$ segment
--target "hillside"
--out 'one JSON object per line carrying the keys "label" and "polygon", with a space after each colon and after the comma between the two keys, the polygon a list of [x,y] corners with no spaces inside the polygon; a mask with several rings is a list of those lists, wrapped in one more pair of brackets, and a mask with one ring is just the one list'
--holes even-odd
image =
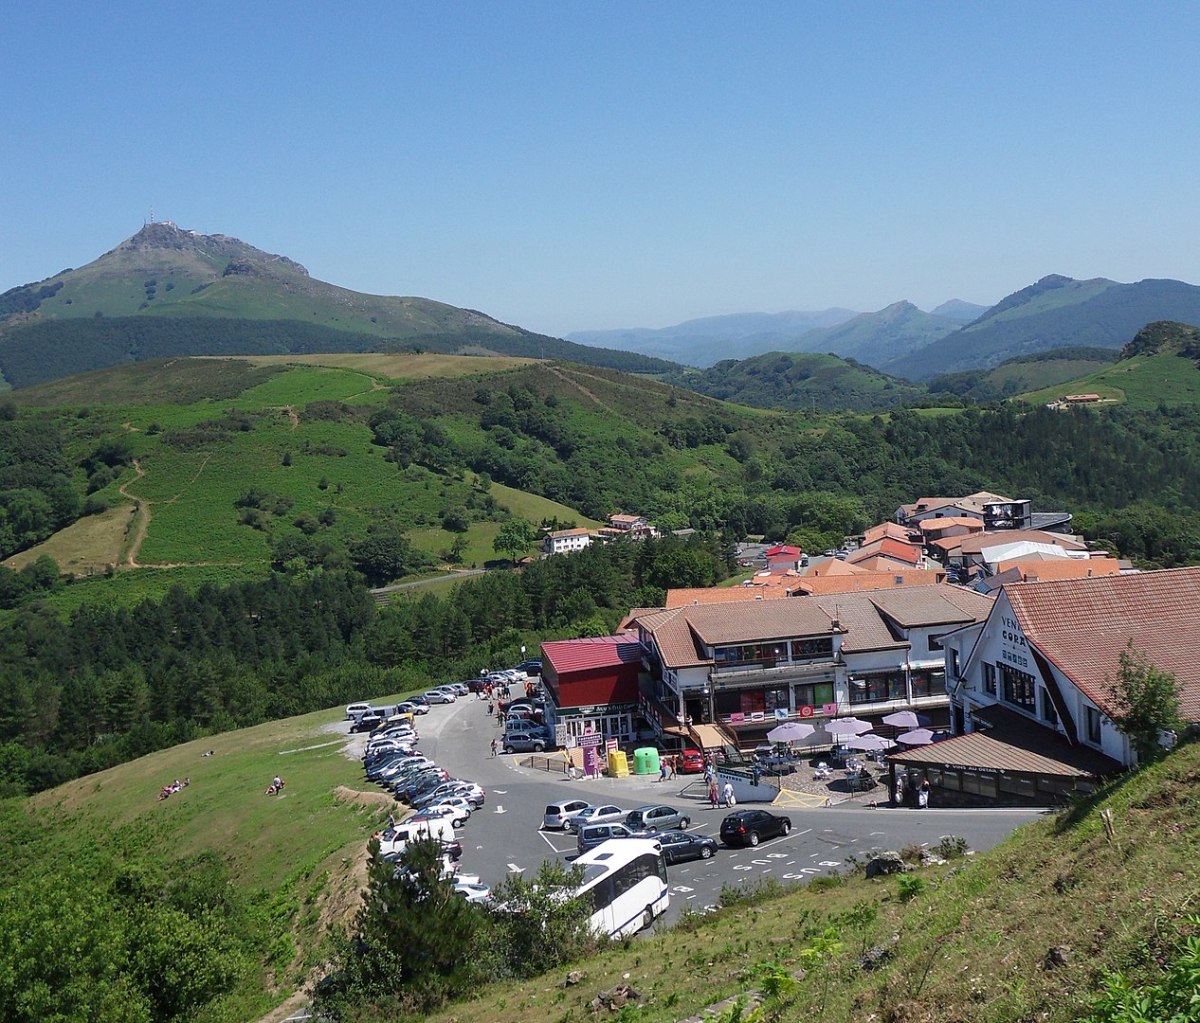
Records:
{"label": "hillside", "polygon": [[828,352],[875,366],[880,366],[926,346],[956,330],[962,320],[924,312],[909,302],[901,300],[877,312],[860,314],[843,324],[809,332],[798,340],[796,350],[814,352]]}
{"label": "hillside", "polygon": [[314,279],[301,264],[225,235],[205,235],[164,222],[148,224],[123,243],[81,268],[64,270],[42,281],[10,289],[0,296],[0,368],[11,385],[18,387],[118,363],[182,355],[287,353],[327,351],[417,350],[569,359],[581,363],[613,366],[637,372],[653,372],[672,368],[645,358],[575,344],[504,324],[482,313],[423,298],[367,295]]}
{"label": "hillside", "polygon": [[706,370],[679,378],[681,383],[709,396],[756,407],[801,410],[873,412],[884,411],[909,404],[924,394],[924,389],[884,375],[855,361],[828,355],[773,352],[740,361],[725,360]]}
{"label": "hillside", "polygon": [[1020,400],[1032,403],[1056,402],[1066,394],[1096,393],[1105,401],[1125,404],[1132,408],[1153,409],[1163,406],[1200,406],[1200,328],[1178,322],[1160,321],[1145,326],[1123,347],[1116,362],[1098,370],[1055,385],[1026,391],[1018,396]]}
{"label": "hillside", "polygon": [[1146,280],[1127,285],[1104,279],[1081,281],[1052,274],[1002,300],[977,320],[918,350],[880,366],[884,371],[914,380],[926,380],[937,374],[994,366],[1013,357],[1066,346],[1091,346],[1118,349],[1146,323],[1159,320],[1200,321],[1200,287],[1175,280]]}
{"label": "hillside", "polygon": [[933,377],[927,383],[931,393],[948,393],[980,403],[1003,400],[1022,393],[1061,385],[1099,371],[1113,364],[1119,356],[1117,352],[1104,348],[1078,347],[1057,349],[1009,359],[994,368],[970,370]]}

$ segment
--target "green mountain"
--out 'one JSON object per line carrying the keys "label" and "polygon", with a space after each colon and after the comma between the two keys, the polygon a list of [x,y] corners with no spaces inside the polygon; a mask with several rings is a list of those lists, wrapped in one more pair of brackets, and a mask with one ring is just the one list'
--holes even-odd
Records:
{"label": "green mountain", "polygon": [[83,268],[65,270],[45,280],[11,289],[0,296],[0,367],[10,385],[18,387],[118,363],[178,355],[413,350],[555,358],[651,373],[673,368],[657,360],[578,345],[503,323],[481,313],[422,298],[367,295],[314,279],[301,264],[224,235],[205,235],[165,222],[151,224]]}
{"label": "green mountain", "polygon": [[679,377],[680,382],[702,394],[755,407],[805,410],[877,412],[909,404],[925,393],[923,388],[885,375],[854,360],[827,354],[773,352],[743,360],[724,360],[709,369]]}
{"label": "green mountain", "polygon": [[1070,346],[1090,346],[1118,349],[1146,323],[1163,319],[1200,322],[1200,287],[1175,280],[1146,280],[1128,285],[1101,278],[1081,281],[1053,274],[1005,298],[977,320],[920,349],[882,364],[882,370],[914,380],[925,380],[937,374],[994,366],[1015,356]]}
{"label": "green mountain", "polygon": [[911,352],[924,347],[956,330],[962,321],[924,312],[910,302],[901,301],[875,312],[863,313],[840,325],[809,332],[801,338],[793,350],[812,352],[828,352],[875,366],[879,366]]}

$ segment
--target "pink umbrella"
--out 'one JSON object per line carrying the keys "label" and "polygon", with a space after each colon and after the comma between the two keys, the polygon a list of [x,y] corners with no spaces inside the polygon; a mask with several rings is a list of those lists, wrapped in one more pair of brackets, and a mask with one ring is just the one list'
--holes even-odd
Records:
{"label": "pink umbrella", "polygon": [[871,724],[855,717],[835,719],[825,722],[823,726],[827,734],[837,736],[855,736],[860,735],[871,730]]}
{"label": "pink umbrella", "polygon": [[872,733],[868,733],[849,740],[845,744],[848,748],[860,751],[877,751],[890,749],[895,745],[893,741]]}
{"label": "pink umbrella", "polygon": [[796,722],[786,722],[769,731],[766,736],[767,740],[773,743],[786,743],[797,742],[809,737],[815,730],[812,725]]}
{"label": "pink umbrella", "polygon": [[926,745],[934,742],[934,734],[930,729],[924,728],[918,728],[901,734],[897,737],[899,742],[908,745]]}
{"label": "pink umbrella", "polygon": [[913,729],[917,728],[927,722],[914,712],[909,710],[903,710],[884,716],[881,722],[895,727]]}

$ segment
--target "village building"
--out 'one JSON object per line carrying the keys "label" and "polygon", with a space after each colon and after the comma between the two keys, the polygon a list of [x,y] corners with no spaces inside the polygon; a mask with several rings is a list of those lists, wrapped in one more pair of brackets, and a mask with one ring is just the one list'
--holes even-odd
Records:
{"label": "village building", "polygon": [[931,781],[935,802],[1041,804],[1056,802],[1077,791],[1089,791],[1100,779],[1136,762],[1129,739],[1113,724],[1119,698],[1114,689],[1122,653],[1131,644],[1161,670],[1172,673],[1179,683],[1180,715],[1188,723],[1200,722],[1200,567],[1010,584],[1003,588],[986,618],[943,636],[954,738],[889,756],[894,772]]}
{"label": "village building", "polygon": [[548,555],[553,555],[574,552],[589,546],[592,541],[592,534],[587,528],[573,528],[548,532],[543,542],[543,552]]}
{"label": "village building", "polygon": [[632,741],[637,735],[635,728],[639,698],[639,676],[642,670],[642,649],[636,633],[542,643],[542,680],[549,699],[545,719],[553,726],[559,726],[562,738],[575,738],[587,732],[595,732],[622,742]]}

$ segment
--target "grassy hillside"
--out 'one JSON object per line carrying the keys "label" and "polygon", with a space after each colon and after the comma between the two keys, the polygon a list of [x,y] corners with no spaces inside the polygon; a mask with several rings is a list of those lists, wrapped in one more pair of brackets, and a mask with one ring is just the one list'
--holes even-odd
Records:
{"label": "grassy hillside", "polygon": [[856,362],[829,355],[774,352],[741,361],[725,360],[702,372],[692,372],[678,378],[681,384],[714,397],[752,406],[797,410],[808,410],[873,412],[886,410],[910,403],[924,393],[924,389],[880,373]]}
{"label": "grassy hillside", "polygon": [[1001,400],[1023,393],[1067,383],[1111,366],[1120,354],[1108,349],[1083,347],[1058,349],[1010,359],[991,369],[979,369],[937,376],[927,383],[932,393],[951,393],[970,400],[982,403]]}
{"label": "grassy hillside", "polygon": [[1047,403],[1061,399],[1065,394],[1096,393],[1106,400],[1124,403],[1134,408],[1151,409],[1164,405],[1178,405],[1195,406],[1200,404],[1200,369],[1194,359],[1170,351],[1132,356],[1103,369],[1052,387],[1048,387],[1018,395],[1019,400],[1032,403]]}

